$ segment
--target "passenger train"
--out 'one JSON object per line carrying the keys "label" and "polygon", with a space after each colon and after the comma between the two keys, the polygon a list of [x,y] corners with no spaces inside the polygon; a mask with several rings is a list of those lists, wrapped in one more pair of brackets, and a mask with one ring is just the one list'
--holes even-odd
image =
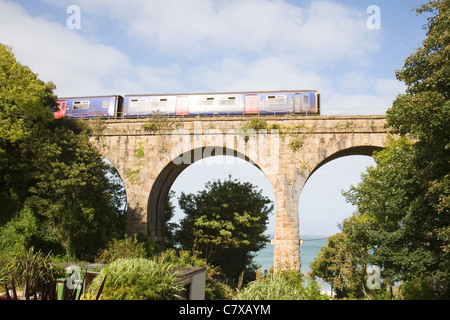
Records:
{"label": "passenger train", "polygon": [[270,115],[296,114],[313,115],[320,114],[320,95],[314,90],[301,90],[295,91],[234,92],[220,93],[176,94],[167,94],[127,95],[123,96],[117,95],[107,96],[58,98],[59,111],[54,112],[55,118],[67,117],[72,118],[91,118],[95,117],[108,118],[131,118],[152,116],[156,113],[168,116],[197,116]]}

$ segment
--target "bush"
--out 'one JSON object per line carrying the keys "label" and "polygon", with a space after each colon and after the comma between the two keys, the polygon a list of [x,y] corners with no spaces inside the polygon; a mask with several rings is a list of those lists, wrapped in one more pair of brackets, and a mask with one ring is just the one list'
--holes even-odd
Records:
{"label": "bush", "polygon": [[316,283],[311,279],[305,280],[300,272],[287,270],[275,273],[269,273],[264,277],[250,283],[233,298],[236,300],[326,300],[329,299],[325,296],[320,295],[320,290]]}
{"label": "bush", "polygon": [[134,238],[127,236],[123,239],[114,239],[108,243],[106,248],[99,252],[99,255],[96,261],[102,263],[109,263],[118,259],[143,258],[147,258],[147,251],[143,243],[138,241],[136,235]]}
{"label": "bush", "polygon": [[243,138],[244,138],[246,142],[248,141],[251,134],[252,133],[248,131],[251,130],[257,131],[261,130],[265,130],[268,128],[267,123],[264,119],[258,118],[254,118],[249,121],[248,121],[241,127],[240,127],[238,131]]}
{"label": "bush", "polygon": [[439,282],[438,279],[432,276],[419,276],[403,282],[399,287],[400,287],[399,299],[406,300],[442,300],[440,299],[449,300],[449,295],[448,283],[443,283]]}
{"label": "bush", "polygon": [[23,249],[17,254],[12,256],[11,260],[0,269],[0,278],[11,289],[14,281],[19,290],[24,292],[24,296],[28,298],[39,291],[43,295],[49,295],[50,293],[51,287],[54,287],[56,279],[63,274],[64,270],[55,265],[54,258],[51,254],[45,254],[39,250],[36,252],[33,247],[27,250]]}
{"label": "bush", "polygon": [[234,292],[230,286],[220,281],[219,279],[222,275],[220,271],[220,267],[210,265],[203,259],[189,252],[191,251],[170,249],[161,253],[160,258],[173,264],[178,267],[201,267],[206,268],[206,276],[205,299],[208,300],[228,300],[232,299]]}
{"label": "bush", "polygon": [[9,261],[13,256],[20,255],[23,249],[28,249],[32,247],[37,251],[41,251],[45,253],[62,254],[64,251],[62,247],[58,242],[56,235],[45,231],[41,223],[29,208],[25,208],[20,212],[6,224],[0,228],[0,258]]}
{"label": "bush", "polygon": [[101,296],[101,300],[119,300],[123,298],[126,300],[172,300],[184,289],[180,284],[176,282],[177,279],[173,272],[173,265],[165,261],[159,261],[155,259],[134,258],[132,259],[119,259],[111,263],[101,270],[99,275],[95,277],[88,290],[88,298],[95,298],[105,277],[106,279]]}

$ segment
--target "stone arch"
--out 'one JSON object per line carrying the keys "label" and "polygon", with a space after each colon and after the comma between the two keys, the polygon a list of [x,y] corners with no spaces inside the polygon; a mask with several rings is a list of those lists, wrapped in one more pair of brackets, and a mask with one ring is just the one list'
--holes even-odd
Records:
{"label": "stone arch", "polygon": [[340,150],[333,153],[325,157],[317,164],[314,167],[308,175],[303,186],[311,176],[315,172],[321,167],[327,163],[331,161],[342,157],[356,155],[368,156],[372,156],[374,153],[379,151],[383,149],[383,146],[367,145],[360,146],[355,146]]}
{"label": "stone arch", "polygon": [[173,184],[179,175],[188,167],[196,161],[210,157],[217,156],[233,156],[244,160],[253,165],[264,173],[262,169],[246,155],[235,150],[220,146],[203,146],[185,152],[166,164],[162,169],[154,181],[150,191],[147,207],[148,225],[149,235],[158,242],[164,241],[164,227],[165,223],[164,214],[169,192]]}
{"label": "stone arch", "polygon": [[[298,195],[294,195],[295,200],[299,200],[301,194],[307,182],[314,173],[318,171],[321,167],[330,162],[337,159],[349,156],[373,156],[374,152],[378,152],[384,148],[382,146],[372,145],[359,145],[345,148],[337,151],[331,152],[325,156],[321,157],[312,169],[308,173],[303,181],[299,181],[297,187],[299,191]],[[302,209],[299,202],[297,203],[298,209],[298,221],[300,227],[301,219],[301,213]]]}
{"label": "stone arch", "polygon": [[128,219],[128,200],[130,196],[129,193],[130,188],[129,187],[129,182],[120,165],[117,161],[110,160],[110,159],[107,155],[101,154],[101,156],[106,163],[113,167],[114,171],[114,172],[111,173],[116,176],[111,178],[117,178],[121,180],[115,183],[119,183],[124,190],[123,190],[125,198],[123,200],[124,209],[125,213],[125,218]]}
{"label": "stone arch", "polygon": [[364,155],[371,156],[373,152],[381,150],[384,147],[374,144],[356,145],[342,148],[337,147],[338,143],[333,145],[314,154],[317,156],[315,161],[311,161],[311,166],[302,169],[296,168],[295,173],[291,179],[283,179],[283,176],[277,178],[276,186],[277,186],[276,196],[277,212],[277,220],[276,224],[275,238],[271,243],[275,245],[274,260],[274,266],[276,270],[284,268],[283,263],[288,263],[291,267],[300,268],[299,238],[300,214],[299,201],[301,193],[307,181],[311,176],[315,172],[322,166],[331,161],[345,156],[356,155]]}

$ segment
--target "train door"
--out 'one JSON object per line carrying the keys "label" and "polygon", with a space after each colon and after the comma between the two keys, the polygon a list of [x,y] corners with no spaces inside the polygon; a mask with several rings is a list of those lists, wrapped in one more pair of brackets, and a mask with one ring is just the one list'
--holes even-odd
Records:
{"label": "train door", "polygon": [[297,113],[301,113],[302,111],[302,94],[298,94],[297,92],[294,97],[294,112]]}
{"label": "train door", "polygon": [[313,102],[310,97],[311,93],[296,93],[294,99],[294,112],[297,113],[307,113],[305,114],[312,113],[316,113],[316,109],[314,104],[314,100]]}
{"label": "train door", "polygon": [[180,96],[176,98],[175,111],[175,115],[188,115],[189,113],[189,107],[188,102],[189,100],[187,96]]}
{"label": "train door", "polygon": [[246,95],[245,98],[244,110],[244,114],[257,114],[258,112],[259,102],[258,95]]}
{"label": "train door", "polygon": [[54,117],[56,118],[60,118],[65,117],[66,111],[66,101],[57,101],[58,106],[59,110],[59,111],[54,112]]}

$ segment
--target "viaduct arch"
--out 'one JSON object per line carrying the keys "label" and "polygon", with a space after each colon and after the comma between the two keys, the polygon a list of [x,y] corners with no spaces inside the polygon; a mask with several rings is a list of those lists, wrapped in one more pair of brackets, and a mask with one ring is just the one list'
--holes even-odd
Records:
{"label": "viaduct arch", "polygon": [[177,176],[191,164],[198,160],[215,155],[225,155],[237,157],[245,160],[259,168],[269,180],[275,196],[275,237],[270,241],[274,246],[274,269],[291,268],[300,268],[299,225],[298,205],[301,192],[306,182],[315,171],[327,162],[348,155],[370,155],[374,152],[382,149],[387,137],[385,116],[278,116],[262,118],[267,122],[268,130],[248,131],[244,134],[242,129],[252,117],[177,118],[172,130],[145,130],[146,119],[104,120],[101,131],[91,137],[91,142],[98,147],[103,156],[110,160],[121,176],[126,189],[128,209],[127,216],[127,233],[142,233],[152,236],[155,241],[162,241],[164,237],[164,211],[168,193]]}
{"label": "viaduct arch", "polygon": [[232,155],[238,158],[243,159],[259,168],[256,163],[243,154],[232,149],[225,148],[221,146],[215,145],[216,146],[203,147],[192,150],[189,150],[179,155],[167,164],[160,173],[153,184],[148,200],[149,228],[156,239],[162,239],[164,236],[164,229],[165,219],[164,214],[166,207],[166,203],[170,189],[177,178],[188,166],[201,159],[213,156]]}

